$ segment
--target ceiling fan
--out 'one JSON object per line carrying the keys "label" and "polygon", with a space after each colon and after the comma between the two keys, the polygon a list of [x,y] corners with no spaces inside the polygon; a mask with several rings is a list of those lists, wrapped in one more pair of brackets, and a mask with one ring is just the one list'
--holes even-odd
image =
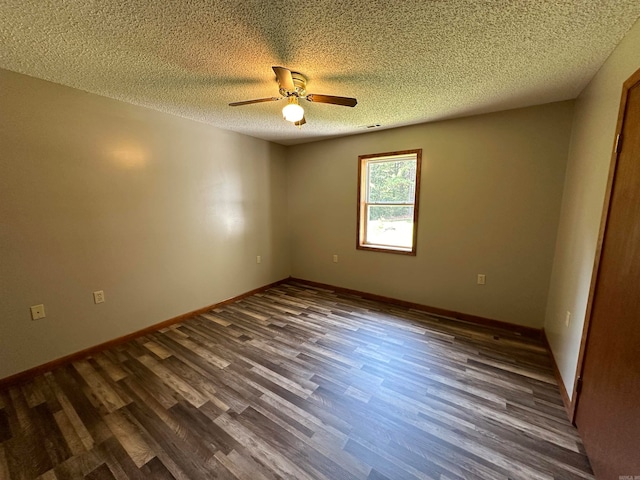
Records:
{"label": "ceiling fan", "polygon": [[239,106],[257,103],[276,101],[286,98],[288,102],[282,111],[284,119],[293,123],[297,126],[305,124],[304,110],[298,100],[303,98],[310,102],[331,104],[352,107],[356,106],[357,100],[354,98],[326,95],[314,94],[306,92],[306,77],[299,72],[295,72],[280,66],[273,66],[272,68],[276,76],[279,88],[280,97],[272,97],[236,102],[230,103],[229,106]]}

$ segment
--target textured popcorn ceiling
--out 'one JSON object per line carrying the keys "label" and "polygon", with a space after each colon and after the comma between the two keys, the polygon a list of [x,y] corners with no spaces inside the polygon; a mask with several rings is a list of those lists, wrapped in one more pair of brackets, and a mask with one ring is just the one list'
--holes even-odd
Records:
{"label": "textured popcorn ceiling", "polygon": [[[290,144],[366,131],[364,125],[381,124],[383,128],[575,98],[640,15],[639,0],[360,0],[282,1],[248,0],[1,0],[0,5],[0,67],[280,143]],[[308,78],[308,92],[356,97],[360,103],[354,108],[302,102],[308,123],[299,129],[284,121],[280,113],[284,101],[229,108],[228,102],[278,95],[272,64],[303,72]]]}

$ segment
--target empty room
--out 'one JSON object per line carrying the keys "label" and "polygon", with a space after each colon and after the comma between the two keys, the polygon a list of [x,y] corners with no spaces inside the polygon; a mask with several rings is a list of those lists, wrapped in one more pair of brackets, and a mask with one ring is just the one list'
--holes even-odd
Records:
{"label": "empty room", "polygon": [[128,479],[333,480],[640,480],[640,5],[637,0],[275,1],[3,0],[0,4],[0,480]]}

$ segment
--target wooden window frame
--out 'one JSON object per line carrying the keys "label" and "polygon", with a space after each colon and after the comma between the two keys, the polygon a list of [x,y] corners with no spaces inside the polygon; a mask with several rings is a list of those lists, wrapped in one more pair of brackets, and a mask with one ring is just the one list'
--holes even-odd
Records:
{"label": "wooden window frame", "polygon": [[[358,197],[357,206],[357,228],[356,249],[363,250],[416,256],[420,189],[422,149],[417,149],[413,150],[409,150],[362,155],[358,156],[358,184],[357,193]],[[395,157],[404,157],[415,154],[416,160],[415,195],[413,203],[376,203],[376,205],[395,206],[408,205],[413,205],[414,209],[413,214],[413,231],[412,248],[408,248],[393,246],[369,244],[365,243],[366,238],[367,216],[367,208],[369,204],[367,201],[367,183],[366,168],[367,164],[373,160],[380,161],[387,159],[391,161]]]}

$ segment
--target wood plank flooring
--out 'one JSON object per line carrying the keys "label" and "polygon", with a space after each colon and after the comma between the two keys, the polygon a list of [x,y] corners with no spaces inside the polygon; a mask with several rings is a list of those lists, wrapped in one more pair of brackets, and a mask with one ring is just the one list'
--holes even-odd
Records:
{"label": "wood plank flooring", "polygon": [[434,317],[426,314],[293,283],[279,286],[36,377],[30,381],[0,391],[0,479],[236,479],[263,480],[288,479],[433,479],[548,480],[593,479],[578,433],[567,420],[543,343],[503,331]]}

